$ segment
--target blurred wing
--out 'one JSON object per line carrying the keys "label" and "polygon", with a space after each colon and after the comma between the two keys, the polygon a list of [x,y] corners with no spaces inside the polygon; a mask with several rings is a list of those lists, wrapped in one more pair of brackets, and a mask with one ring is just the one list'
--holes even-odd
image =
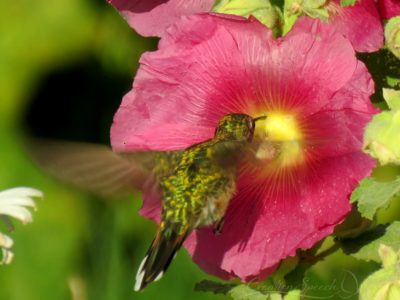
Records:
{"label": "blurred wing", "polygon": [[[263,142],[256,141],[243,143],[238,141],[219,141],[212,145],[212,152],[211,156],[215,163],[225,167],[232,167],[242,165],[242,166],[251,167],[251,169],[260,167],[260,161],[266,163],[271,160],[279,154],[281,147],[279,143],[271,141],[261,141]],[[244,165],[243,162],[247,162]]]}
{"label": "blurred wing", "polygon": [[150,181],[154,181],[154,187],[158,176],[153,175],[159,157],[168,157],[169,155],[156,152],[114,153],[109,147],[102,145],[44,140],[31,140],[28,145],[28,150],[40,167],[56,178],[81,188],[103,196],[121,195],[130,194],[135,190],[140,189],[146,184],[148,186]]}

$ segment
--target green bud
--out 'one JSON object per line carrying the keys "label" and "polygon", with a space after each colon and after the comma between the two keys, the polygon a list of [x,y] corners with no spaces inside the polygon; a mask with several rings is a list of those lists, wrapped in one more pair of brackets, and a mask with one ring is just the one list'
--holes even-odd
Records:
{"label": "green bud", "polygon": [[396,281],[388,283],[381,288],[377,293],[374,299],[391,300],[396,300],[400,299],[400,284],[399,280]]}
{"label": "green bud", "polygon": [[385,245],[386,244],[380,244],[378,251],[380,257],[382,261],[384,269],[385,268],[387,268],[398,263],[398,256],[396,252],[390,247]]}
{"label": "green bud", "polygon": [[269,296],[268,300],[283,300],[283,299],[282,295],[278,292],[274,292],[276,293],[271,293],[267,296]]}
{"label": "green bud", "polygon": [[293,291],[289,291],[284,297],[284,300],[300,300],[301,298],[301,290],[291,290]]}
{"label": "green bud", "polygon": [[371,275],[361,284],[360,289],[360,300],[374,300],[378,299],[387,300],[395,300],[400,299],[400,274],[399,255],[391,248],[385,245],[381,244],[378,251],[381,258],[383,262],[383,268],[379,270]]}
{"label": "green bud", "polygon": [[395,17],[391,18],[385,26],[385,36],[386,44],[389,49],[396,57],[400,58],[400,16]]}
{"label": "green bud", "polygon": [[[343,8],[344,7],[334,1],[328,0],[286,0],[284,7],[284,24],[283,35],[290,31],[294,24],[297,20],[300,15],[306,15],[312,18],[317,18],[323,21],[328,21],[332,17],[339,15]],[[353,0],[346,0],[345,2],[346,6],[351,4]]]}
{"label": "green bud", "polygon": [[398,90],[383,88],[383,96],[388,105],[391,110],[400,110],[400,91]]}
{"label": "green bud", "polygon": [[285,7],[288,16],[293,15],[301,15],[305,14],[313,18],[318,18],[325,21],[329,19],[330,14],[328,4],[331,2],[328,0],[290,0],[286,2]]}
{"label": "green bud", "polygon": [[213,11],[221,13],[232,14],[243,16],[248,16],[260,10],[268,9],[272,6],[269,0],[250,0],[246,1],[238,0],[221,0],[217,1],[213,8]]}
{"label": "green bud", "polygon": [[350,6],[354,5],[357,1],[358,0],[341,0],[340,3],[341,6],[344,7]]}
{"label": "green bud", "polygon": [[273,33],[278,33],[275,31],[280,31],[281,15],[279,9],[274,6],[272,6],[269,0],[249,0],[245,1],[241,0],[219,0],[215,5],[213,9],[214,12],[237,15],[242,16],[247,18],[251,15],[256,18],[262,23],[275,32]]}
{"label": "green bud", "polygon": [[382,165],[390,163],[400,164],[400,142],[399,144],[400,136],[400,92],[398,91],[388,89],[384,89],[383,94],[385,99],[392,110],[382,112],[374,117],[371,122],[367,126],[364,135],[364,143],[363,150],[373,157],[379,160]]}

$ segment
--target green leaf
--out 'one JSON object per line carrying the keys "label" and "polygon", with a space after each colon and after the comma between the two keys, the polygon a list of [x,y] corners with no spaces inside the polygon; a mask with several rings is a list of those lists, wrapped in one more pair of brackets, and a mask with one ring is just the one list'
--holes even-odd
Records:
{"label": "green leaf", "polygon": [[300,300],[301,290],[294,290],[290,291],[283,297],[279,291],[280,289],[276,287],[273,283],[269,281],[262,283],[254,285],[230,283],[222,283],[209,280],[203,280],[195,285],[194,291],[207,292],[211,292],[215,294],[222,294],[230,296],[234,300]]}
{"label": "green leaf", "polygon": [[359,185],[352,194],[350,199],[351,203],[358,202],[358,209],[363,217],[367,218],[372,220],[377,210],[381,208],[386,208],[390,203],[390,202],[395,195],[400,192],[400,177],[393,181],[387,182],[379,182],[374,179],[370,177],[361,181]]}
{"label": "green leaf", "polygon": [[351,6],[355,4],[357,0],[341,0],[340,3],[342,7],[344,7]]}
{"label": "green leaf", "polygon": [[231,289],[228,293],[228,294],[232,299],[237,300],[264,300],[267,298],[265,294],[261,293],[261,292],[251,288],[251,287],[247,285],[241,284]]}
{"label": "green leaf", "polygon": [[[347,239],[339,239],[338,241],[344,253],[348,255],[353,255],[358,253],[362,248],[366,246],[385,235],[386,230],[389,225],[383,225],[381,224],[363,233],[355,238]],[[379,262],[379,257],[375,260]]]}
{"label": "green leaf", "polygon": [[382,260],[378,253],[378,250],[381,243],[393,248],[397,252],[400,248],[400,222],[396,221],[389,225],[381,225],[377,226],[374,230],[369,231],[361,235],[357,239],[345,240],[341,241],[341,245],[343,250],[346,254],[350,254],[357,259],[369,261],[374,261],[380,263],[382,262]]}
{"label": "green leaf", "polygon": [[232,289],[237,286],[238,286],[238,284],[232,283],[223,283],[217,282],[210,280],[203,280],[197,283],[196,284],[194,289],[195,291],[206,292],[211,292],[215,294],[226,294]]}
{"label": "green leaf", "polygon": [[335,227],[333,235],[340,239],[347,239],[354,238],[371,228],[372,221],[365,218],[361,216],[361,214],[358,210],[356,204],[353,204],[351,212],[348,214],[343,222]]}

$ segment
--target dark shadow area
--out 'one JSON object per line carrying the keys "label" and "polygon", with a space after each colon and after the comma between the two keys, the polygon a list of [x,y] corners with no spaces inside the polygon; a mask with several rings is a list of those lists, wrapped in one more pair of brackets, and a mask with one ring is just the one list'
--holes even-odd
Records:
{"label": "dark shadow area", "polygon": [[386,75],[395,78],[400,78],[400,62],[388,49],[383,49],[379,51],[372,53],[357,53],[357,58],[365,63],[375,83],[375,94],[372,95],[372,102],[377,103],[383,102],[382,88],[389,87],[388,85]]}
{"label": "dark shadow area", "polygon": [[150,11],[156,7],[167,2],[169,0],[155,0],[151,1],[147,0],[137,0],[129,1],[113,0],[113,3],[118,9],[123,10],[127,10],[131,11],[135,13],[141,13]]}
{"label": "dark shadow area", "polygon": [[344,253],[348,255],[354,253],[358,252],[361,248],[367,245],[377,239],[381,237],[386,233],[386,228],[391,224],[380,224],[378,225],[372,229],[362,234],[355,238],[349,239],[341,239],[340,241],[341,247]]}
{"label": "dark shadow area", "polygon": [[109,132],[112,122],[113,116],[117,110],[123,96],[131,88],[132,77],[126,76],[104,69],[98,61],[90,58],[72,65],[64,69],[55,70],[47,75],[31,101],[31,104],[26,113],[25,124],[28,133],[34,136],[47,138],[109,144]]}

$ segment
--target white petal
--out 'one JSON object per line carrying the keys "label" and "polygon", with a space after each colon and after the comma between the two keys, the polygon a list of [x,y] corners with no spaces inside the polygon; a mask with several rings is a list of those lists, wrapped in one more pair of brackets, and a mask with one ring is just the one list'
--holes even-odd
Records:
{"label": "white petal", "polygon": [[0,247],[5,248],[11,248],[13,245],[13,240],[8,236],[4,234],[3,235],[0,231]]}
{"label": "white petal", "polygon": [[0,199],[0,207],[4,206],[8,206],[12,205],[17,206],[25,206],[29,207],[36,208],[36,204],[35,204],[34,200],[28,197],[18,197],[12,196],[14,197],[3,198],[5,199]]}
{"label": "white petal", "polygon": [[11,263],[12,260],[14,255],[10,250],[6,249],[3,248],[2,251],[2,260],[0,260],[0,265],[3,264],[7,264]]}
{"label": "white petal", "polygon": [[3,215],[8,215],[15,218],[20,220],[25,224],[31,222],[32,222],[32,215],[30,211],[24,207],[9,205],[11,206],[0,206],[0,214]]}
{"label": "white petal", "polygon": [[40,191],[39,190],[27,187],[15,187],[17,188],[8,189],[1,192],[0,193],[0,201],[5,198],[14,197],[38,197],[42,198],[43,197],[43,193]]}

